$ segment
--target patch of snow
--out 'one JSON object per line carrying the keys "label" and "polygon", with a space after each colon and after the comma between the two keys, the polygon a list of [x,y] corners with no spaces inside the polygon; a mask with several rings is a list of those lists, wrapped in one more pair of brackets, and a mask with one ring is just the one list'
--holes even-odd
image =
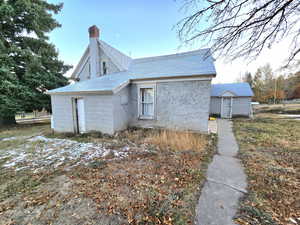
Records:
{"label": "patch of snow", "polygon": [[123,158],[129,155],[128,154],[127,152],[117,151],[113,151],[113,155],[116,157]]}
{"label": "patch of snow", "polygon": [[130,150],[129,146],[125,146],[124,148],[123,146],[123,151],[129,151]]}
{"label": "patch of snow", "polygon": [[282,114],[281,116],[285,117],[296,118],[300,118],[300,114]]}
{"label": "patch of snow", "polygon": [[[108,143],[83,143],[67,139],[49,138],[40,135],[26,139],[27,143],[21,145],[16,149],[8,149],[4,151],[0,151],[0,158],[6,159],[6,162],[2,166],[8,168],[13,168],[17,170],[26,169],[31,168],[35,173],[50,166],[56,168],[65,164],[67,169],[80,164],[86,165],[96,158],[103,158],[111,154],[114,158],[109,160],[126,158],[131,152],[138,151],[146,151],[146,148],[139,149],[126,146],[119,149],[110,149]],[[32,142],[41,142],[37,144],[33,144]]]}
{"label": "patch of snow", "polygon": [[43,136],[37,136],[35,137],[34,137],[28,140],[28,141],[33,142],[40,141],[44,142],[48,142],[49,140],[49,139]]}
{"label": "patch of snow", "polygon": [[9,138],[4,138],[0,140],[2,141],[7,141],[16,140],[18,138],[16,137],[7,137]]}
{"label": "patch of snow", "polygon": [[29,138],[29,136],[11,136],[13,137],[9,137],[0,139],[0,141],[10,141],[14,140],[25,139]]}
{"label": "patch of snow", "polygon": [[108,156],[111,152],[111,150],[109,150],[105,151],[102,155],[102,157],[104,157]]}

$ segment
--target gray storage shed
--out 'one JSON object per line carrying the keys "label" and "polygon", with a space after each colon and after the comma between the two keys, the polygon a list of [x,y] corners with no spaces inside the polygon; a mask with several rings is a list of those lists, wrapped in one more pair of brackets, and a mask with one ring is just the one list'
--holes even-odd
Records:
{"label": "gray storage shed", "polygon": [[227,84],[216,84],[212,85],[211,91],[210,114],[219,116],[222,118],[231,118],[235,116],[251,116],[252,113],[251,100],[253,93],[249,84],[247,83],[229,83]]}

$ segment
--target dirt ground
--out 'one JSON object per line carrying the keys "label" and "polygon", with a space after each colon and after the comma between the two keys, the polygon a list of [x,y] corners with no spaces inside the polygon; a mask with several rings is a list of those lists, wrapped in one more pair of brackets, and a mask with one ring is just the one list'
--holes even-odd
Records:
{"label": "dirt ground", "polygon": [[122,132],[114,136],[106,136],[99,133],[83,135],[52,134],[48,125],[20,126],[0,130],[0,225],[27,224],[38,225],[50,224],[57,225],[76,224],[80,225],[91,224],[193,224],[194,209],[205,175],[206,168],[215,150],[215,136],[178,132],[171,133],[165,131],[134,129]]}

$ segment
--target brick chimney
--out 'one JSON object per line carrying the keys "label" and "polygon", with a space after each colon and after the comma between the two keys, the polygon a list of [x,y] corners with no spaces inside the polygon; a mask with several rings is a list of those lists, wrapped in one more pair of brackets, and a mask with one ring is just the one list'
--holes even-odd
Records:
{"label": "brick chimney", "polygon": [[99,30],[97,26],[95,25],[91,26],[88,30],[90,39],[91,38],[99,38]]}
{"label": "brick chimney", "polygon": [[90,78],[92,79],[96,77],[100,76],[100,55],[98,43],[99,35],[99,30],[95,24],[88,29],[89,35],[89,45],[90,63]]}

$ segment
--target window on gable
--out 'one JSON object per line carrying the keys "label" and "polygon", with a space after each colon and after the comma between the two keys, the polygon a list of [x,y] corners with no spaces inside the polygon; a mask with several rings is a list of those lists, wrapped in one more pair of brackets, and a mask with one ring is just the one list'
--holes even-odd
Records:
{"label": "window on gable", "polygon": [[154,117],[154,88],[150,88],[146,87],[148,88],[141,88],[139,89],[140,93],[140,102],[139,113],[139,117],[143,119],[153,119]]}
{"label": "window on gable", "polygon": [[91,76],[91,67],[89,62],[88,67],[88,80]]}
{"label": "window on gable", "polygon": [[107,74],[107,71],[106,62],[102,62],[102,65],[103,75]]}

